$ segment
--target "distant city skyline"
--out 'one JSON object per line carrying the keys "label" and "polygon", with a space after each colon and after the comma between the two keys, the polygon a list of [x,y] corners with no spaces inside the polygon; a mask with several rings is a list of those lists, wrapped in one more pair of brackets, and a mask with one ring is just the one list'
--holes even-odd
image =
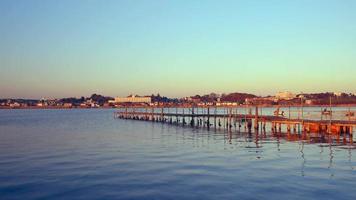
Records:
{"label": "distant city skyline", "polygon": [[88,96],[94,93],[110,96],[126,96],[130,94],[149,95],[158,93],[171,97],[183,97],[197,94],[243,92],[259,95],[273,95],[279,91],[302,92],[339,92],[356,93],[356,1],[344,0],[287,1],[283,0],[259,1],[143,1],[43,1],[31,0],[25,1],[5,0],[0,2],[0,42],[0,98],[55,98]]}

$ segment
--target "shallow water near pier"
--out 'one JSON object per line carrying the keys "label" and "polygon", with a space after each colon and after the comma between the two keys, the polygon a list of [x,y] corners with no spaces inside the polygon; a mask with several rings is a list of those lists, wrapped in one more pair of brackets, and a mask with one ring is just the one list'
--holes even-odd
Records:
{"label": "shallow water near pier", "polygon": [[356,163],[355,158],[356,148],[352,138],[331,138],[324,135],[312,134],[273,134],[269,131],[258,133],[233,130],[232,131],[199,129],[152,122],[116,119],[112,116],[115,110],[102,110],[98,109],[78,110],[0,110],[0,199],[219,199],[356,199]]}

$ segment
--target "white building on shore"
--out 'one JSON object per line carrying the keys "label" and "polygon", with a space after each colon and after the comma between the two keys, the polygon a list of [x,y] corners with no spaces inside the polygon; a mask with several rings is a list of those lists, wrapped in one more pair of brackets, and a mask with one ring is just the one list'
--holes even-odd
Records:
{"label": "white building on shore", "polygon": [[146,96],[144,97],[133,95],[131,95],[127,97],[116,97],[115,99],[115,103],[151,103],[152,101],[152,100],[150,96]]}
{"label": "white building on shore", "polygon": [[292,93],[287,91],[288,92],[278,92],[275,96],[276,99],[281,100],[289,100],[297,97],[296,96],[296,95]]}

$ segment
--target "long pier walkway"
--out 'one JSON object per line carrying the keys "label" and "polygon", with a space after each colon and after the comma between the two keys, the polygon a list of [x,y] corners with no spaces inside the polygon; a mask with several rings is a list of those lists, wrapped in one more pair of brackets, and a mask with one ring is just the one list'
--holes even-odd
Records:
{"label": "long pier walkway", "polygon": [[157,122],[173,124],[183,126],[200,127],[209,129],[212,128],[222,128],[230,131],[234,127],[241,127],[243,126],[250,131],[253,129],[257,130],[261,128],[265,131],[267,122],[270,124],[271,131],[276,132],[281,132],[282,128],[289,132],[323,132],[332,134],[353,134],[353,129],[356,125],[356,120],[349,118],[348,120],[328,119],[322,119],[318,120],[310,119],[304,119],[303,117],[295,118],[288,117],[283,116],[278,113],[274,115],[265,115],[259,114],[259,107],[248,107],[248,114],[238,113],[238,107],[205,107],[192,107],[188,108],[172,107],[124,107],[115,112],[115,118]]}

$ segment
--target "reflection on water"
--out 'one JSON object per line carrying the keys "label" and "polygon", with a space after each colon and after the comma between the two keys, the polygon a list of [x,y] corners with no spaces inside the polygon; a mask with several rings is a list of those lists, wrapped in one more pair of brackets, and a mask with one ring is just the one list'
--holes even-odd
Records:
{"label": "reflection on water", "polygon": [[249,132],[242,128],[236,127],[229,131],[222,129],[210,130],[139,121],[113,119],[113,110],[0,110],[0,195],[1,199],[39,199],[43,198],[58,199],[238,199],[314,199],[318,198],[329,199],[354,199],[356,195],[354,189],[356,178],[354,156],[356,149],[351,135],[334,135],[315,133],[271,133],[269,129]]}

